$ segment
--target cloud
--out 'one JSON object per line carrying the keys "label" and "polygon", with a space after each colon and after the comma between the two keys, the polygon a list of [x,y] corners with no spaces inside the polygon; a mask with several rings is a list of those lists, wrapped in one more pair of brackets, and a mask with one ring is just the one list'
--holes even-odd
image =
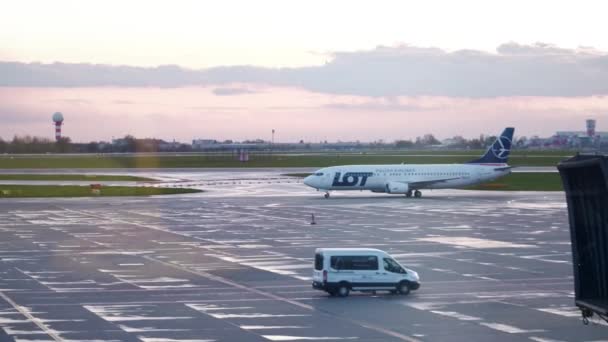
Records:
{"label": "cloud", "polygon": [[414,99],[403,99],[392,97],[386,98],[375,98],[371,100],[365,101],[335,102],[330,103],[323,106],[326,108],[340,110],[353,111],[383,112],[381,111],[410,112],[415,112],[437,110],[444,108],[440,101],[435,100],[431,101],[426,101],[422,98]]}
{"label": "cloud", "polygon": [[29,112],[28,110],[20,108],[8,108],[3,105],[0,109],[0,117],[2,121],[3,125],[16,124],[26,124],[37,123],[41,122],[48,123],[49,127],[51,124],[51,115],[36,113]]}
{"label": "cloud", "polygon": [[67,103],[77,105],[90,105],[91,103],[91,102],[85,99],[75,98],[67,98],[57,101],[58,102]]}
{"label": "cloud", "polygon": [[[532,135],[549,136],[559,130],[584,130],[585,119],[594,118],[598,120],[598,131],[608,130],[608,96],[578,97],[507,97],[485,98],[453,97],[361,97],[348,95],[320,94],[299,89],[264,87],[262,92],[253,96],[233,97],[215,96],[209,87],[157,88],[153,87],[137,88],[98,87],[76,88],[36,88],[0,87],[0,137],[10,140],[15,134],[54,137],[54,131],[51,118],[54,111],[61,111],[65,115],[64,134],[74,141],[108,140],[128,134],[133,134],[139,137],[156,137],[168,140],[188,141],[194,138],[231,139],[239,140],[261,138],[268,139],[271,127],[277,130],[276,141],[359,140],[363,141],[405,139],[411,139],[426,133],[432,133],[441,138],[457,135],[476,137],[481,133],[496,134],[508,124],[517,127],[517,135]],[[70,102],[55,103],[65,99],[85,99],[92,104],[85,106]],[[132,101],[134,105],[116,105],[115,100]]]}
{"label": "cloud", "polygon": [[186,109],[194,111],[211,112],[228,112],[239,111],[243,109],[242,107],[236,106],[188,106],[190,107],[186,107]]}
{"label": "cloud", "polygon": [[[254,91],[248,86],[273,86],[301,88],[318,93],[380,97],[405,96],[438,96],[461,97],[557,96],[566,97],[608,94],[608,53],[589,48],[567,49],[544,43],[524,45],[511,42],[498,46],[496,53],[471,50],[449,52],[436,48],[423,48],[405,45],[392,47],[381,46],[371,50],[334,53],[330,62],[320,66],[293,68],[267,68],[251,66],[228,66],[197,70],[186,69],[173,65],[168,65],[151,68],[90,64],[38,63],[0,62],[0,86],[57,87],[90,87],[97,86],[150,87],[217,86],[212,92],[220,96],[248,94]],[[245,84],[249,87],[234,87],[233,84]]]}
{"label": "cloud", "polygon": [[511,42],[500,45],[497,49],[497,52],[503,55],[561,55],[566,56],[574,53],[579,54],[593,54],[602,55],[603,53],[590,47],[580,47],[576,50],[561,48],[554,45],[540,42],[532,45],[522,45],[515,42]]}
{"label": "cloud", "polygon": [[135,104],[135,102],[128,100],[121,100],[120,99],[112,101],[113,104],[122,105],[128,105]]}
{"label": "cloud", "polygon": [[254,94],[259,92],[245,88],[227,87],[225,88],[214,88],[212,91],[214,95],[219,96],[233,96],[237,95]]}

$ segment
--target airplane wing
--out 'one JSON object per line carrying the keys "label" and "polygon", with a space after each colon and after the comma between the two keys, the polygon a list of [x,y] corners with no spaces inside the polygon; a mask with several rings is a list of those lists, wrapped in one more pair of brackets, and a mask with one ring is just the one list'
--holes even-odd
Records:
{"label": "airplane wing", "polygon": [[494,171],[505,171],[513,168],[513,166],[505,166],[507,167],[502,167],[494,168]]}
{"label": "airplane wing", "polygon": [[451,178],[447,178],[431,180],[426,181],[410,182],[408,183],[409,187],[414,189],[418,187],[425,187],[431,185],[461,178],[462,177],[453,177]]}

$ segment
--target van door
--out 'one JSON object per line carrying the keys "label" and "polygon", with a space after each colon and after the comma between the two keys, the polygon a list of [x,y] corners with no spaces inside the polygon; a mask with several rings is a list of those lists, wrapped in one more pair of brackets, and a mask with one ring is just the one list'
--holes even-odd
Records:
{"label": "van door", "polygon": [[375,278],[375,282],[379,288],[394,289],[397,283],[398,283],[403,279],[405,275],[405,271],[394,259],[387,257],[382,257],[382,266]]}
{"label": "van door", "polygon": [[379,261],[377,255],[362,255],[360,256],[353,256],[351,260],[351,266],[354,272],[353,281],[353,289],[358,290],[366,290],[375,288],[374,278],[375,278],[379,268]]}
{"label": "van door", "polygon": [[350,268],[350,263],[347,256],[334,255],[330,257],[330,265],[328,275],[328,283],[336,284],[342,281],[345,281],[351,284],[353,283],[354,275],[354,271]]}
{"label": "van door", "polygon": [[314,264],[313,277],[313,281],[318,283],[322,283],[324,279],[323,280],[324,260],[324,255],[321,253],[316,253],[315,255]]}

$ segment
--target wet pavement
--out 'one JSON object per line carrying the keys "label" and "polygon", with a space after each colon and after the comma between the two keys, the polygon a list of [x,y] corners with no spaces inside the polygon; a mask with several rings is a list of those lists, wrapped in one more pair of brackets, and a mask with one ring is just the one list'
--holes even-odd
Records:
{"label": "wet pavement", "polygon": [[[335,193],[330,199],[277,172],[255,170],[246,172],[210,172],[195,180],[187,171],[172,173],[173,182],[196,183],[207,192],[199,194],[137,198],[46,199],[0,199],[0,341],[321,341],[596,341],[608,339],[608,326],[599,323],[584,326],[573,303],[573,281],[566,208],[562,192],[529,192],[425,191],[422,199],[357,192]],[[313,253],[316,247],[371,247],[386,250],[404,265],[421,273],[422,287],[408,296],[353,293],[349,298],[333,298],[310,288]],[[315,213],[317,225],[310,225],[310,214]]]}
{"label": "wet pavement", "polygon": [[[92,183],[110,186],[134,186],[157,187],[187,187],[201,189],[218,186],[226,186],[227,191],[232,191],[231,187],[236,186],[250,185],[269,184],[301,183],[301,178],[285,176],[289,174],[314,172],[317,168],[283,168],[277,169],[259,168],[177,168],[175,169],[74,169],[38,170],[34,169],[0,170],[0,174],[62,174],[95,175],[134,175],[154,179],[155,181],[50,181],[38,181],[0,180],[0,184],[25,185],[79,185],[86,186]],[[514,173],[519,173],[557,172],[556,167],[518,167],[513,169]],[[279,195],[284,195],[283,189],[278,189]],[[302,190],[299,185],[295,191]]]}

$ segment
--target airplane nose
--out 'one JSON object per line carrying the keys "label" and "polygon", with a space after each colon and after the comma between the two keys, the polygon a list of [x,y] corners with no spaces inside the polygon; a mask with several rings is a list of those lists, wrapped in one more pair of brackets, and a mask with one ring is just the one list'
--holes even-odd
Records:
{"label": "airplane nose", "polygon": [[315,187],[312,185],[313,181],[312,176],[307,176],[306,178],[305,176],[303,183],[308,186],[311,187]]}

